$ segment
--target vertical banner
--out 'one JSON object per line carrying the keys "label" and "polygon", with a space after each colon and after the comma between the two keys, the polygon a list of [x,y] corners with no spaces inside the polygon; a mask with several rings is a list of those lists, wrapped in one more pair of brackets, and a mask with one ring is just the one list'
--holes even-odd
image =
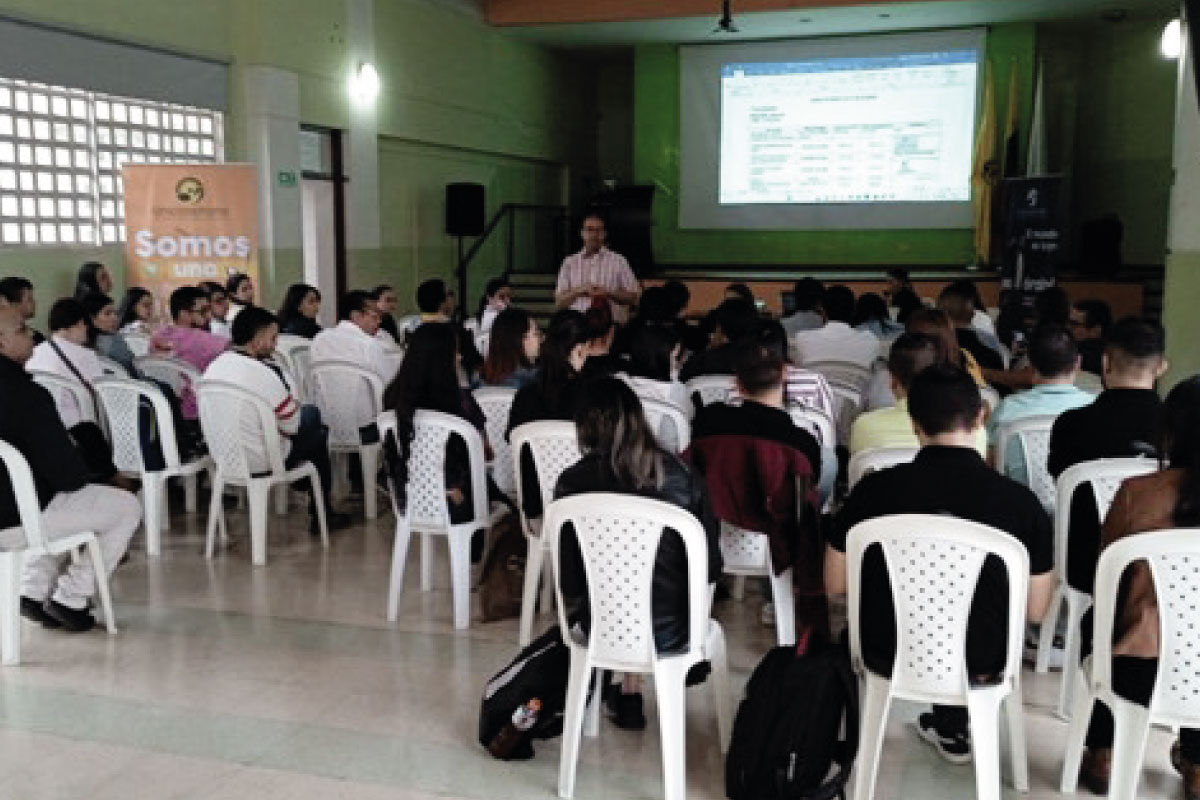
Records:
{"label": "vertical banner", "polygon": [[180,164],[166,165],[128,164],[123,167],[126,237],[126,258],[127,286],[142,286],[154,295],[159,313],[167,314],[169,294],[176,288],[205,281],[224,282],[232,273],[247,273],[258,286],[258,223],[256,166],[249,164]]}

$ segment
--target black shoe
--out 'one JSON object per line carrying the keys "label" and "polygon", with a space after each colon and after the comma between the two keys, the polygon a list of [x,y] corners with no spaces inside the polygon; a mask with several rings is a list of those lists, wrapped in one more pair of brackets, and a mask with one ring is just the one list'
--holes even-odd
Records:
{"label": "black shoe", "polygon": [[[325,514],[327,527],[330,533],[345,529],[351,526],[353,519],[351,514],[335,512],[327,510]],[[310,533],[314,536],[319,536],[320,532],[319,519],[315,512],[311,512]]]}
{"label": "black shoe", "polygon": [[86,608],[77,610],[72,609],[49,598],[43,606],[44,613],[59,623],[64,630],[71,632],[85,632],[91,630],[96,625],[96,620]]}
{"label": "black shoe", "polygon": [[964,765],[970,763],[971,759],[970,745],[966,734],[962,733],[947,737],[938,731],[933,712],[927,712],[920,715],[916,724],[916,729],[920,738],[932,746],[948,762],[957,765]]}
{"label": "black shoe", "polygon": [[55,629],[61,627],[61,623],[57,620],[47,614],[44,609],[44,603],[25,596],[21,596],[20,601],[20,612],[22,616],[31,621],[37,622],[50,629]]}
{"label": "black shoe", "polygon": [[643,730],[646,726],[646,721],[643,711],[643,699],[641,693],[626,694],[617,691],[610,694],[605,700],[604,706],[607,713],[617,727],[628,730]]}

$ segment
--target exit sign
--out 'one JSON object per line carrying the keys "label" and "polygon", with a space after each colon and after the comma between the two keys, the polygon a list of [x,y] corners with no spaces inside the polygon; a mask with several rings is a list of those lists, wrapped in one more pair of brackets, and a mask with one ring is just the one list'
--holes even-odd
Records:
{"label": "exit sign", "polygon": [[277,172],[277,181],[278,185],[288,187],[294,187],[297,183],[297,177],[295,172],[286,170]]}

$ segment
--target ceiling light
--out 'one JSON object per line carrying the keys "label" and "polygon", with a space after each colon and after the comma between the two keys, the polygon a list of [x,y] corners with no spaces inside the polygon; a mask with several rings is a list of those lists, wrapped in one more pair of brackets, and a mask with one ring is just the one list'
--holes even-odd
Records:
{"label": "ceiling light", "polygon": [[1182,50],[1182,39],[1181,20],[1177,18],[1170,21],[1164,28],[1160,43],[1160,47],[1163,57],[1170,59],[1177,59],[1181,56]]}
{"label": "ceiling light", "polygon": [[361,62],[351,80],[351,95],[358,101],[365,104],[373,103],[378,95],[380,87],[380,78],[374,65],[369,62]]}

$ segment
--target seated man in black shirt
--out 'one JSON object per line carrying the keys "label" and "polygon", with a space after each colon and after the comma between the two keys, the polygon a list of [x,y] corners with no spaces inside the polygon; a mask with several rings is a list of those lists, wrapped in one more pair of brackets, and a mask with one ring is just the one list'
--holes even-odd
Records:
{"label": "seated man in black shirt", "polygon": [[[976,431],[983,424],[984,408],[975,384],[967,373],[951,367],[930,366],[916,376],[909,391],[909,411],[922,448],[914,461],[866,476],[855,486],[839,514],[826,546],[825,583],[829,595],[845,593],[847,584],[846,543],[848,531],[860,522],[885,515],[911,513],[949,515],[991,526],[1020,539],[1029,552],[1031,573],[1027,617],[1035,622],[1044,616],[1054,589],[1051,521],[1035,495],[1027,488],[990,469],[975,449]],[[970,612],[966,648],[968,674],[986,680],[999,672],[1005,661],[1007,636],[1021,636],[1023,631],[1007,631],[1007,579],[999,560],[990,556],[984,563]],[[863,564],[860,630],[864,665],[875,674],[890,676],[896,652],[895,617],[886,565],[879,547],[867,551]],[[970,761],[967,711],[961,706],[934,706],[932,713],[921,714],[916,731],[952,764]]]}
{"label": "seated man in black shirt", "polygon": [[737,365],[737,343],[751,334],[759,317],[754,306],[739,298],[724,300],[711,314],[715,325],[708,349],[691,356],[682,367],[678,380],[684,382],[703,375],[734,375]]}
{"label": "seated man in black shirt", "polygon": [[[1103,377],[1106,388],[1092,404],[1060,414],[1053,426],[1047,467],[1055,479],[1073,465],[1094,459],[1156,454],[1162,402],[1153,387],[1169,366],[1164,359],[1165,341],[1163,329],[1156,323],[1131,316],[1120,321],[1111,329],[1103,357]],[[1099,550],[1101,520],[1097,516],[1094,497],[1090,485],[1076,491],[1070,507],[1070,518],[1067,575],[1071,587],[1091,593]]]}
{"label": "seated man in black shirt", "polygon": [[1110,306],[1104,300],[1079,300],[1072,305],[1069,314],[1068,325],[1076,339],[1082,360],[1081,370],[1103,377],[1103,356],[1106,341],[1113,320]]}

